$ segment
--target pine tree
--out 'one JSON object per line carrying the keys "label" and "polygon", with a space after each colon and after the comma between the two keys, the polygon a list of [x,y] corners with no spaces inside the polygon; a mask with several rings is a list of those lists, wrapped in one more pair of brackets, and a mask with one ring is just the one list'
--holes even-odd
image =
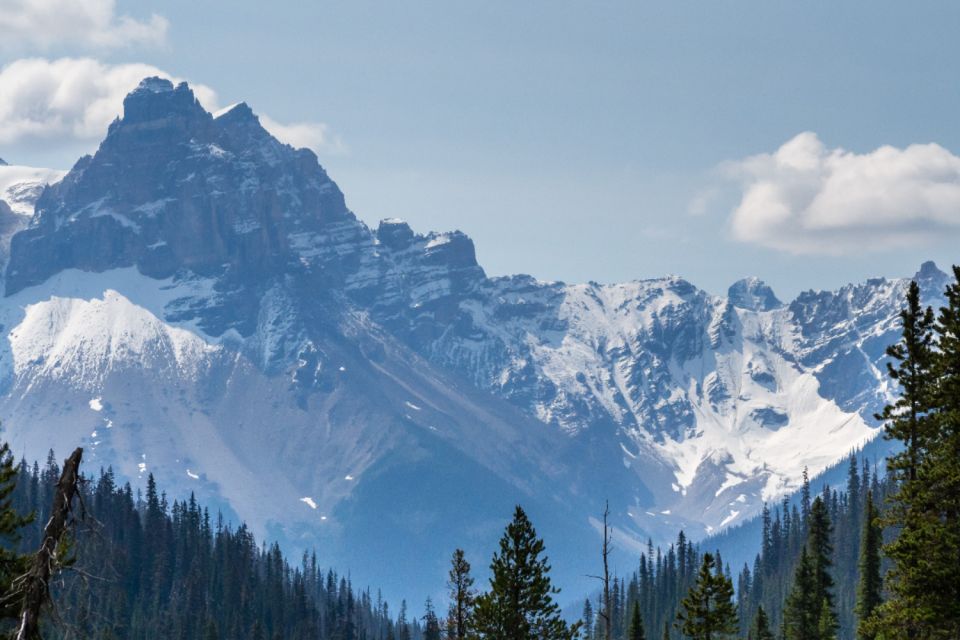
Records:
{"label": "pine tree", "polygon": [[[17,487],[18,469],[14,464],[8,443],[4,442],[0,446],[0,594],[11,594],[13,581],[26,571],[28,556],[20,554],[14,550],[20,539],[21,529],[33,521],[33,515],[22,516],[14,508],[14,492]],[[17,619],[19,602],[8,599],[0,600],[0,619]]]}
{"label": "pine tree", "polygon": [[820,610],[820,614],[817,626],[817,637],[821,640],[836,640],[838,624],[837,619],[830,604],[826,598],[821,601]]}
{"label": "pine tree", "polygon": [[588,597],[584,602],[582,618],[583,626],[583,634],[585,638],[590,639],[593,637],[594,621],[594,614],[592,604]]}
{"label": "pine tree", "polygon": [[[912,283],[908,293],[906,307],[901,314],[902,339],[887,352],[899,365],[889,367],[890,376],[900,384],[900,397],[880,415],[886,422],[888,437],[902,441],[906,449],[889,460],[889,466],[896,474],[898,486],[884,517],[884,523],[896,531],[896,538],[883,548],[893,565],[887,576],[889,599],[875,609],[875,618],[866,629],[888,637],[960,637],[960,283],[954,282],[944,291],[947,302],[934,323],[931,309],[922,310],[919,303],[919,287]],[[954,266],[954,276],[960,278],[960,268]]]}
{"label": "pine tree", "polygon": [[405,600],[401,601],[401,606],[398,617],[397,623],[399,640],[412,640],[412,635],[410,625],[407,620],[407,605]]}
{"label": "pine tree", "polygon": [[631,611],[630,621],[627,633],[626,640],[645,640],[645,633],[640,611],[639,603],[634,602]]}
{"label": "pine tree", "polygon": [[928,615],[927,623],[932,634],[960,638],[960,266],[953,265],[954,281],[946,287],[944,294],[947,304],[939,310],[935,328],[937,351],[934,368],[937,380],[933,405],[934,419],[937,428],[929,453],[929,460],[922,479],[923,505],[927,538],[935,544],[924,550],[919,569],[918,589],[924,596],[921,602]]}
{"label": "pine tree", "polygon": [[932,371],[935,356],[933,348],[934,315],[931,308],[922,309],[919,286],[915,281],[910,283],[906,301],[907,305],[900,313],[902,328],[901,341],[887,348],[886,353],[892,361],[887,363],[888,376],[899,384],[901,395],[892,405],[887,406],[875,417],[886,424],[885,438],[901,440],[905,444],[906,450],[892,457],[889,462],[890,468],[902,472],[906,480],[915,481],[921,460],[929,444],[930,419],[928,413],[933,396],[934,378]]}
{"label": "pine tree", "polygon": [[859,564],[859,580],[857,596],[856,611],[858,621],[857,636],[858,640],[874,640],[876,633],[866,623],[880,604],[882,584],[881,575],[880,546],[882,542],[882,532],[878,523],[878,514],[874,504],[872,492],[867,491],[864,509]]}
{"label": "pine tree", "polygon": [[818,640],[819,633],[820,611],[822,600],[817,600],[817,582],[814,565],[806,547],[801,550],[800,560],[795,571],[793,586],[785,604],[784,619],[784,635],[787,640]]}
{"label": "pine tree", "polygon": [[833,547],[831,541],[832,528],[825,503],[821,497],[817,497],[812,503],[808,537],[809,550],[812,561],[816,588],[815,597],[820,609],[817,617],[820,624],[836,623],[833,592],[834,582],[831,572]]}
{"label": "pine tree", "polygon": [[494,554],[491,566],[490,591],[477,598],[473,625],[480,637],[492,640],[528,640],[532,639],[563,640],[576,638],[580,624],[569,627],[562,617],[558,606],[552,599],[559,591],[551,585],[549,576],[550,566],[543,554],[545,544],[537,536],[534,528],[521,506],[516,506],[513,520],[507,527],[501,540],[499,553]]}
{"label": "pine tree", "polygon": [[762,606],[759,606],[753,624],[748,633],[748,640],[775,640],[773,635],[769,627],[769,620]]}
{"label": "pine tree", "polygon": [[723,573],[722,568],[717,565],[712,554],[707,553],[704,556],[696,582],[681,603],[682,610],[677,614],[678,628],[686,636],[694,640],[718,640],[735,635],[739,629],[736,609],[733,603],[733,587],[731,582]]}
{"label": "pine tree", "polygon": [[473,587],[474,581],[471,575],[471,567],[462,549],[456,549],[451,560],[451,567],[448,580],[448,586],[450,601],[447,624],[447,639],[452,640],[463,640],[468,637],[469,627],[473,613],[476,595]]}
{"label": "pine tree", "polygon": [[441,630],[439,621],[433,607],[432,600],[428,597],[425,604],[425,613],[423,617],[424,624],[422,636],[423,640],[441,640]]}

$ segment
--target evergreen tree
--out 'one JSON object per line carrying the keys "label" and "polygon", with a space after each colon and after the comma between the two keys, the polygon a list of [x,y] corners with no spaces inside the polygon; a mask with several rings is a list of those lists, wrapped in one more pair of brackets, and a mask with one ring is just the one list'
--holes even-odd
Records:
{"label": "evergreen tree", "polygon": [[933,407],[936,430],[921,484],[923,494],[919,500],[925,517],[926,539],[933,543],[924,550],[919,568],[917,586],[923,597],[919,604],[925,611],[931,634],[960,638],[960,266],[953,265],[954,281],[947,286],[944,295],[948,304],[940,309],[935,326],[937,349],[934,369],[937,379]]}
{"label": "evergreen tree", "polygon": [[401,601],[401,606],[397,620],[398,634],[399,640],[411,640],[412,634],[407,618],[407,605],[405,600]]}
{"label": "evergreen tree", "polygon": [[583,626],[583,634],[585,638],[590,639],[593,637],[594,621],[594,614],[592,604],[588,597],[584,602],[582,618]]}
{"label": "evergreen tree", "polygon": [[[16,547],[20,540],[21,530],[33,520],[33,515],[21,515],[15,510],[14,505],[19,469],[14,464],[8,443],[4,442],[0,446],[0,594],[7,595],[11,594],[13,581],[26,571],[27,556],[17,552]],[[17,619],[20,602],[6,598],[0,601],[0,619]]]}
{"label": "evergreen tree", "polygon": [[[893,565],[887,576],[889,599],[875,609],[875,617],[866,630],[890,637],[960,637],[960,283],[953,282],[945,290],[946,303],[933,323],[931,309],[922,310],[919,303],[919,286],[911,285],[902,317],[902,339],[887,352],[899,365],[890,367],[890,374],[900,385],[900,397],[880,415],[886,421],[887,435],[904,443],[905,451],[891,457],[889,464],[899,484],[883,521],[895,531],[896,537],[883,548]],[[931,346],[931,323],[936,342]],[[954,277],[960,276],[960,268],[954,266]]]}
{"label": "evergreen tree", "polygon": [[480,637],[492,640],[565,640],[577,637],[579,624],[569,627],[562,617],[558,606],[552,599],[559,591],[551,585],[549,576],[550,566],[543,554],[545,544],[537,536],[534,528],[521,506],[516,506],[513,520],[507,527],[501,540],[499,553],[494,554],[491,566],[490,591],[477,599],[474,617],[474,627]]}
{"label": "evergreen tree", "polygon": [[626,639],[629,640],[645,640],[645,635],[643,623],[641,616],[639,604],[635,601],[631,609],[630,622],[628,628]]}
{"label": "evergreen tree", "polygon": [[447,624],[447,639],[452,640],[463,640],[468,637],[469,627],[473,613],[476,595],[474,589],[474,580],[471,575],[471,567],[462,549],[456,549],[451,560],[451,567],[448,580],[448,586],[450,601]]}
{"label": "evergreen tree", "polygon": [[722,568],[717,565],[712,554],[704,555],[696,582],[681,603],[682,610],[677,614],[678,628],[685,636],[695,640],[717,640],[732,636],[738,632],[739,626],[735,607],[732,601],[733,595],[733,587],[731,582],[723,573]]}
{"label": "evergreen tree", "polygon": [[817,583],[814,565],[805,546],[801,552],[800,559],[795,572],[793,587],[787,599],[784,614],[784,635],[787,640],[818,640],[819,633],[820,611],[822,600],[817,600]]}
{"label": "evergreen tree", "polygon": [[868,491],[864,508],[859,563],[859,579],[856,608],[858,621],[857,636],[859,640],[874,640],[876,634],[865,622],[870,619],[875,609],[880,605],[882,584],[881,575],[880,546],[882,542],[882,532],[878,523],[878,514],[874,504],[872,492]]}
{"label": "evergreen tree", "polygon": [[[815,591],[814,596],[819,609],[817,613],[818,624],[836,624],[833,593],[834,581],[831,573],[833,549],[831,539],[832,528],[825,503],[821,497],[817,497],[813,502],[811,510],[808,538],[809,551],[812,562],[815,581]],[[823,635],[821,630],[821,640],[827,640]]]}
{"label": "evergreen tree", "polygon": [[901,392],[900,397],[875,417],[886,424],[885,437],[902,441],[906,449],[889,460],[890,468],[902,472],[906,480],[915,480],[920,462],[929,444],[930,418],[928,414],[934,391],[934,377],[932,371],[934,364],[933,336],[934,316],[931,308],[922,309],[919,286],[916,282],[911,282],[907,293],[906,306],[900,313],[902,329],[901,340],[887,348],[886,353],[892,361],[887,363],[888,376],[899,384]]}
{"label": "evergreen tree", "polygon": [[821,601],[820,608],[820,614],[817,626],[817,637],[821,640],[836,640],[838,623],[832,608],[828,600],[825,598]]}
{"label": "evergreen tree", "polygon": [[774,637],[769,627],[769,620],[762,606],[759,606],[754,621],[748,634],[748,640],[774,640]]}
{"label": "evergreen tree", "polygon": [[433,607],[432,600],[428,597],[425,604],[425,613],[423,617],[424,624],[423,631],[423,640],[441,640],[441,630],[439,621]]}

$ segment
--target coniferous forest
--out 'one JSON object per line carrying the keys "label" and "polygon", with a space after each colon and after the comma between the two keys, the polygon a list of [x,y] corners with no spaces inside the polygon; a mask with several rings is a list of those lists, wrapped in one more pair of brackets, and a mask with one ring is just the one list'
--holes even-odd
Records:
{"label": "coniferous forest", "polygon": [[[110,469],[80,483],[69,536],[49,548],[57,577],[43,588],[42,638],[319,640],[568,639],[606,640],[748,638],[752,640],[960,639],[960,268],[954,267],[955,282],[946,289],[947,306],[936,311],[921,305],[918,285],[911,284],[901,316],[902,340],[888,348],[888,372],[899,393],[877,418],[885,424],[885,436],[901,445],[881,469],[854,455],[849,458],[846,486],[812,493],[806,477],[800,495],[763,510],[759,550],[752,565],[731,568],[708,543],[694,544],[680,531],[675,543],[664,549],[650,543],[629,576],[610,575],[605,534],[602,583],[597,596],[585,600],[580,619],[572,624],[561,615],[545,546],[522,508],[518,506],[492,557],[488,589],[478,589],[463,551],[455,550],[447,580],[449,602],[424,604],[416,616],[402,602],[395,610],[369,589],[356,588],[347,577],[319,566],[315,554],[290,562],[277,546],[260,546],[246,527],[227,525],[192,499],[169,501],[150,476],[144,495],[117,481]],[[0,451],[0,533],[6,540],[0,552],[0,614],[13,638],[29,598],[24,583],[36,565],[32,550],[43,548],[63,481],[52,453],[44,466],[14,463],[7,447]]]}

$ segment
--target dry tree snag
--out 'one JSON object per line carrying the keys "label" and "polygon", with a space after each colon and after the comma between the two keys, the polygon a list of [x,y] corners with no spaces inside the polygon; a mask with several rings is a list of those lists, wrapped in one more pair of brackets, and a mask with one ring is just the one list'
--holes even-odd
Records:
{"label": "dry tree snag", "polygon": [[38,551],[29,562],[26,574],[18,579],[17,591],[22,595],[22,604],[19,625],[15,636],[16,640],[34,640],[39,638],[39,622],[41,610],[48,600],[50,580],[64,561],[60,556],[64,548],[61,544],[67,529],[74,499],[78,495],[79,469],[83,452],[82,448],[77,448],[65,462],[54,497],[50,518],[45,526],[41,545]]}

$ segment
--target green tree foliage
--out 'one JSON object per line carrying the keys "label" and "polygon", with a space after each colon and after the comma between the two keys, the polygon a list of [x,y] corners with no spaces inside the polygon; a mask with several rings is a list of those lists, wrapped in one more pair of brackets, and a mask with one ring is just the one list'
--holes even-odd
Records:
{"label": "green tree foliage", "polygon": [[838,626],[832,590],[834,583],[831,573],[832,561],[831,525],[825,500],[819,496],[811,504],[807,544],[801,551],[800,559],[795,572],[794,583],[785,605],[784,620],[787,640],[831,640],[836,637]]}
{"label": "green tree foliage", "polygon": [[474,580],[471,575],[471,565],[466,559],[463,549],[456,549],[451,560],[451,566],[448,576],[448,590],[450,602],[447,620],[447,628],[446,632],[448,640],[464,640],[468,637],[470,630],[470,624],[475,603],[476,595],[474,588]]}
{"label": "green tree foliage", "polygon": [[563,640],[576,637],[579,625],[568,626],[562,617],[558,606],[552,598],[559,591],[552,587],[549,576],[550,566],[544,553],[544,542],[537,537],[534,527],[521,507],[517,506],[512,521],[507,527],[501,540],[499,552],[494,554],[491,566],[490,591],[477,598],[473,626],[480,637],[492,640]]}
{"label": "green tree foliage", "polygon": [[[889,638],[960,638],[960,283],[955,281],[944,291],[947,302],[933,322],[933,311],[920,307],[918,286],[914,283],[908,292],[906,306],[901,315],[902,339],[887,352],[898,364],[890,367],[890,376],[900,384],[901,396],[880,415],[885,420],[888,437],[904,442],[904,451],[892,457],[889,464],[896,473],[897,489],[883,520],[895,533],[894,539],[883,548],[893,565],[885,580],[891,597],[877,608],[865,630]],[[960,277],[960,268],[954,266],[954,277]]]}
{"label": "green tree foliage", "polygon": [[754,619],[747,636],[748,640],[775,640],[773,634],[770,629],[769,620],[762,606],[760,606]]}
{"label": "green tree foliage", "polygon": [[[16,551],[23,528],[33,521],[32,510],[25,516],[15,508],[15,492],[18,482],[18,470],[13,460],[8,443],[4,442],[0,445],[0,594],[8,594],[12,592],[12,582],[25,572],[27,556]],[[3,598],[0,602],[0,620],[17,619],[20,602]]]}
{"label": "green tree foliage", "polygon": [[645,640],[645,633],[638,602],[635,601],[631,609],[631,615],[626,638],[629,640]]}
{"label": "green tree foliage", "polygon": [[681,610],[677,615],[677,626],[683,635],[694,640],[718,640],[734,636],[739,630],[737,615],[733,600],[734,591],[732,583],[723,573],[722,567],[716,562],[713,555],[708,553],[704,557],[695,583],[681,603]]}
{"label": "green tree foliage", "polygon": [[[260,546],[246,526],[232,527],[212,518],[193,498],[169,503],[152,478],[142,498],[127,484],[120,487],[109,469],[80,485],[89,523],[75,531],[73,552],[77,571],[65,572],[52,587],[59,622],[45,624],[44,640],[76,638],[131,640],[173,640],[217,638],[240,640],[379,640],[393,633],[394,621],[389,618],[387,605],[367,590],[357,592],[348,580],[332,571],[320,569],[315,554],[304,555],[299,566],[289,564],[276,545]],[[54,487],[60,471],[52,455],[44,469],[21,462],[17,469],[16,490],[7,499],[21,513],[36,512],[37,518],[22,529],[20,548],[30,550],[39,547],[42,525],[48,518]],[[419,623],[410,624],[414,640],[423,636]]]}
{"label": "green tree foliage", "polygon": [[425,613],[423,617],[423,640],[441,640],[442,632],[439,620],[435,612],[431,599],[427,598],[425,605]]}
{"label": "green tree foliage", "polygon": [[818,629],[822,601],[816,597],[817,583],[815,567],[806,547],[801,552],[800,559],[796,569],[793,587],[785,604],[784,619],[784,629],[787,640],[817,640],[819,636]]}
{"label": "green tree foliage", "polygon": [[880,547],[882,543],[882,533],[878,520],[878,513],[873,501],[873,493],[868,491],[864,508],[863,523],[859,562],[859,579],[856,608],[858,621],[857,636],[859,640],[874,640],[876,634],[864,622],[870,619],[874,611],[882,602],[882,585]]}

